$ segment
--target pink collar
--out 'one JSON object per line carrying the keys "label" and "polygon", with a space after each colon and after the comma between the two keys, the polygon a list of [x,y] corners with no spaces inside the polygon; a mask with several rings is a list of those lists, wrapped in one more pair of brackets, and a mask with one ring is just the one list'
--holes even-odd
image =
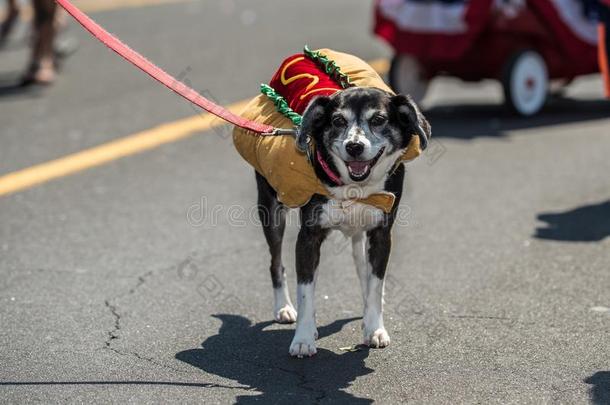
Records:
{"label": "pink collar", "polygon": [[320,150],[316,150],[316,156],[319,163],[326,174],[337,186],[341,186],[345,184],[341,181],[341,180],[337,174],[332,171],[328,164],[324,159],[319,151]]}

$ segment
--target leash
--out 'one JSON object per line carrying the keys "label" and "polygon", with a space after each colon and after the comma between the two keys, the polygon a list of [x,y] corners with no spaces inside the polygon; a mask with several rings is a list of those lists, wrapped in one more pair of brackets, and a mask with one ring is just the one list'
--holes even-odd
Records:
{"label": "leash", "polygon": [[246,119],[233,113],[227,109],[207,99],[154,64],[111,34],[75,6],[68,0],[56,0],[56,2],[97,39],[120,56],[174,92],[208,112],[238,127],[263,135],[295,135],[297,130],[277,128]]}

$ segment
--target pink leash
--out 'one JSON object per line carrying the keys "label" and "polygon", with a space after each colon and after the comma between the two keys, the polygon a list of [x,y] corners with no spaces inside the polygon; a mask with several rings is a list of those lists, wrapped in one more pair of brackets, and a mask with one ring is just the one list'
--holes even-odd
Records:
{"label": "pink leash", "polygon": [[280,129],[243,118],[220,106],[207,99],[188,86],[173,77],[148,60],[140,54],[129,47],[117,38],[108,32],[75,6],[68,0],[55,0],[63,8],[97,39],[122,57],[176,93],[210,113],[234,125],[259,134],[270,135],[278,135],[295,134],[295,130],[289,129]]}

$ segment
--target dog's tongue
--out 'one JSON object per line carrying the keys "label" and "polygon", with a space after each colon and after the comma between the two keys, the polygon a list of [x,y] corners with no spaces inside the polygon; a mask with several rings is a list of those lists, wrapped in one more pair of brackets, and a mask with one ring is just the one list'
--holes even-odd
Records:
{"label": "dog's tongue", "polygon": [[370,161],[351,161],[346,163],[351,173],[357,175],[361,175],[365,173],[368,169],[370,165]]}

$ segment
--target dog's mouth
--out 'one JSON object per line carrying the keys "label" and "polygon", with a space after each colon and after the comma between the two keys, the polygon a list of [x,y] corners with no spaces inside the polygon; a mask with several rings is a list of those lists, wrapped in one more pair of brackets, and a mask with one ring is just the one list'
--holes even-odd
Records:
{"label": "dog's mouth", "polygon": [[373,159],[365,161],[360,161],[356,160],[352,161],[344,161],[349,173],[350,178],[355,181],[362,181],[366,179],[370,173],[373,167],[378,161],[383,154],[385,147],[383,147],[377,154]]}

